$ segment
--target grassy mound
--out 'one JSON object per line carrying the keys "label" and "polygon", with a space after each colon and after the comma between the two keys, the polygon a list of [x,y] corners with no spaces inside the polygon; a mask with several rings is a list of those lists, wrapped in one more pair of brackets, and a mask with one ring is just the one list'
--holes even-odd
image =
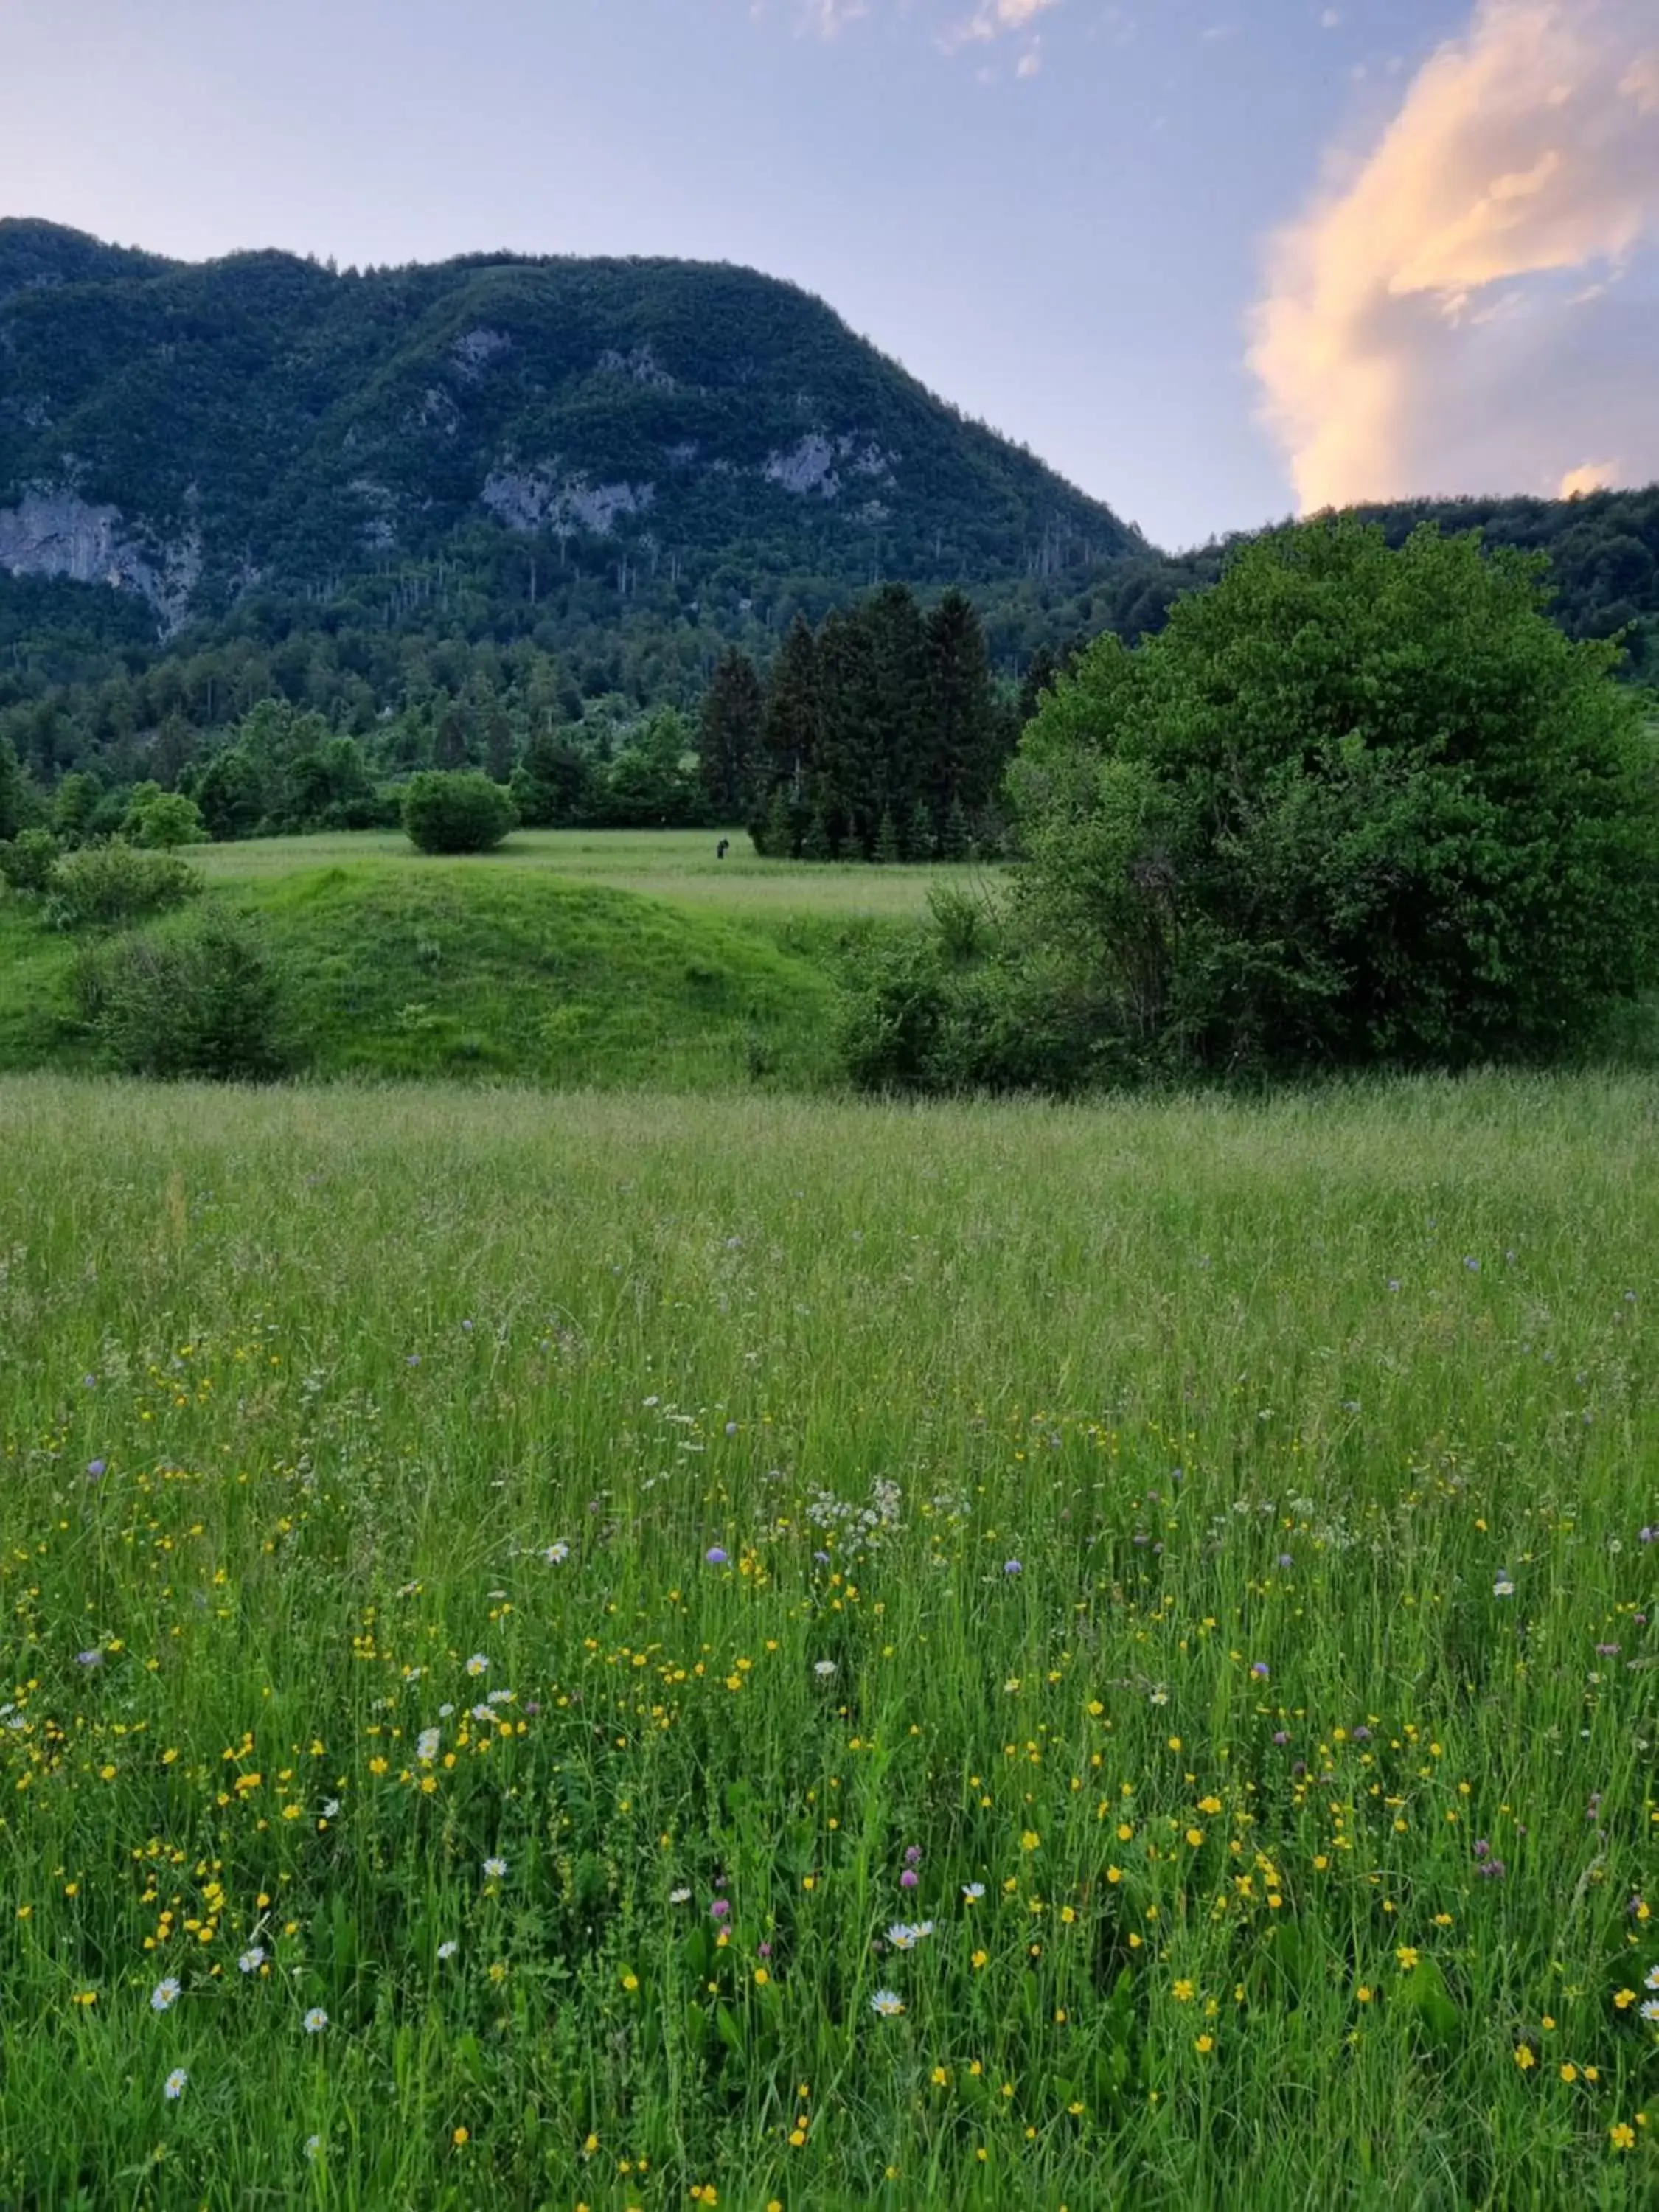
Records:
{"label": "grassy mound", "polygon": [[[763,932],[645,896],[461,862],[410,866],[373,862],[300,873],[210,893],[256,918],[288,971],[307,1073],[416,1079],[471,1073],[564,1086],[617,1087],[647,1082],[678,1091],[720,1088],[761,1080],[799,1088],[823,1079],[830,980],[824,969]],[[0,1066],[22,1067],[78,1061],[85,1050],[64,1028],[73,942],[38,930],[13,908],[0,921]]]}
{"label": "grassy mound", "polygon": [[677,1088],[713,1087],[761,1075],[798,1083],[816,1073],[829,979],[755,933],[640,896],[457,864],[413,869],[389,865],[321,870],[247,890],[237,902],[264,920],[274,946],[286,960],[315,1073],[422,1076],[477,1071],[561,1085],[664,1084]]}

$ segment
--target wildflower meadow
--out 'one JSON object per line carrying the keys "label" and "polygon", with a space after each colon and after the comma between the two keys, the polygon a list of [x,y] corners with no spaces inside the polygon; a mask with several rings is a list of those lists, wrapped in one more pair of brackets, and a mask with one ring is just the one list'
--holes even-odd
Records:
{"label": "wildflower meadow", "polygon": [[1658,1200],[1652,1083],[1612,1078],[1407,1083],[1237,1102],[899,1109],[763,1098],[341,1090],[216,1093],[21,1077],[0,1088],[0,2204],[16,2207],[733,2208],[1644,2207],[1659,2201]]}

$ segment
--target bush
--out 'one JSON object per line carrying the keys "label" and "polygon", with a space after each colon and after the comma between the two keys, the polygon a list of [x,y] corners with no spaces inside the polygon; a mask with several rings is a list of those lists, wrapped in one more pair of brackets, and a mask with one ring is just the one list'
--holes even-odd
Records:
{"label": "bush", "polygon": [[105,845],[83,848],[58,860],[49,885],[49,915],[58,927],[70,928],[86,926],[118,927],[167,912],[202,894],[204,880],[189,864],[169,854],[142,851],[118,840]]}
{"label": "bush", "polygon": [[292,1060],[284,1013],[285,990],[279,969],[248,926],[234,915],[211,910],[164,934],[126,934],[82,951],[72,972],[71,985],[80,1017],[108,1062],[125,1073],[167,1079],[266,1080],[284,1072]]}
{"label": "bush", "polygon": [[1132,651],[1108,635],[1042,701],[1012,776],[1028,858],[1016,881],[1021,924],[1095,1011],[1098,1048],[1142,1066],[1237,1072],[1547,1059],[1587,1043],[1616,1006],[1650,985],[1659,950],[1659,752],[1634,697],[1614,681],[1618,647],[1569,642],[1542,613],[1545,588],[1537,562],[1423,528],[1395,552],[1375,527],[1325,520],[1270,535],[1242,550],[1214,591],[1179,602],[1164,632]]}
{"label": "bush", "polygon": [[1039,957],[1025,957],[1011,939],[989,940],[982,915],[975,927],[974,954],[959,957],[951,948],[960,939],[962,915],[953,911],[937,919],[932,929],[914,927],[863,945],[844,986],[837,1016],[836,1043],[842,1066],[854,1086],[865,1091],[938,1096],[971,1092],[1074,1092],[1093,1079],[1101,1067],[1084,1010],[1068,997],[1064,979]]}
{"label": "bush", "polygon": [[61,853],[56,837],[43,829],[21,830],[9,843],[0,844],[0,877],[17,895],[32,897],[42,896],[51,888]]}
{"label": "bush", "polygon": [[426,771],[413,776],[405,789],[403,803],[403,824],[412,842],[423,853],[453,854],[483,852],[498,846],[517,823],[517,812],[510,793],[482,773]]}

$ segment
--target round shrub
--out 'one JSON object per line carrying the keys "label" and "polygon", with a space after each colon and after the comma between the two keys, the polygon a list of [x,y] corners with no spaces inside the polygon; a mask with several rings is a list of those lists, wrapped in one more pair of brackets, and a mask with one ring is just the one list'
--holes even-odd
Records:
{"label": "round shrub", "polygon": [[510,792],[480,773],[428,771],[415,775],[404,790],[402,820],[407,835],[420,851],[436,854],[459,854],[487,851],[497,846],[515,825],[519,816]]}

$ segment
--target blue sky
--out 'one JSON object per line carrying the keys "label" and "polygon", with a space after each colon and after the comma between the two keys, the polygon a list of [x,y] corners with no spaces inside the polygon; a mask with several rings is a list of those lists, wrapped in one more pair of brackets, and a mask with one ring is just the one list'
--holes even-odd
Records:
{"label": "blue sky", "polygon": [[944,396],[1018,439],[1165,544],[1186,544],[1322,501],[1408,490],[1534,489],[1659,476],[1659,0],[0,0],[0,212],[37,215],[191,258],[264,244],[376,264],[500,246],[531,252],[661,252],[744,262],[806,285]]}

